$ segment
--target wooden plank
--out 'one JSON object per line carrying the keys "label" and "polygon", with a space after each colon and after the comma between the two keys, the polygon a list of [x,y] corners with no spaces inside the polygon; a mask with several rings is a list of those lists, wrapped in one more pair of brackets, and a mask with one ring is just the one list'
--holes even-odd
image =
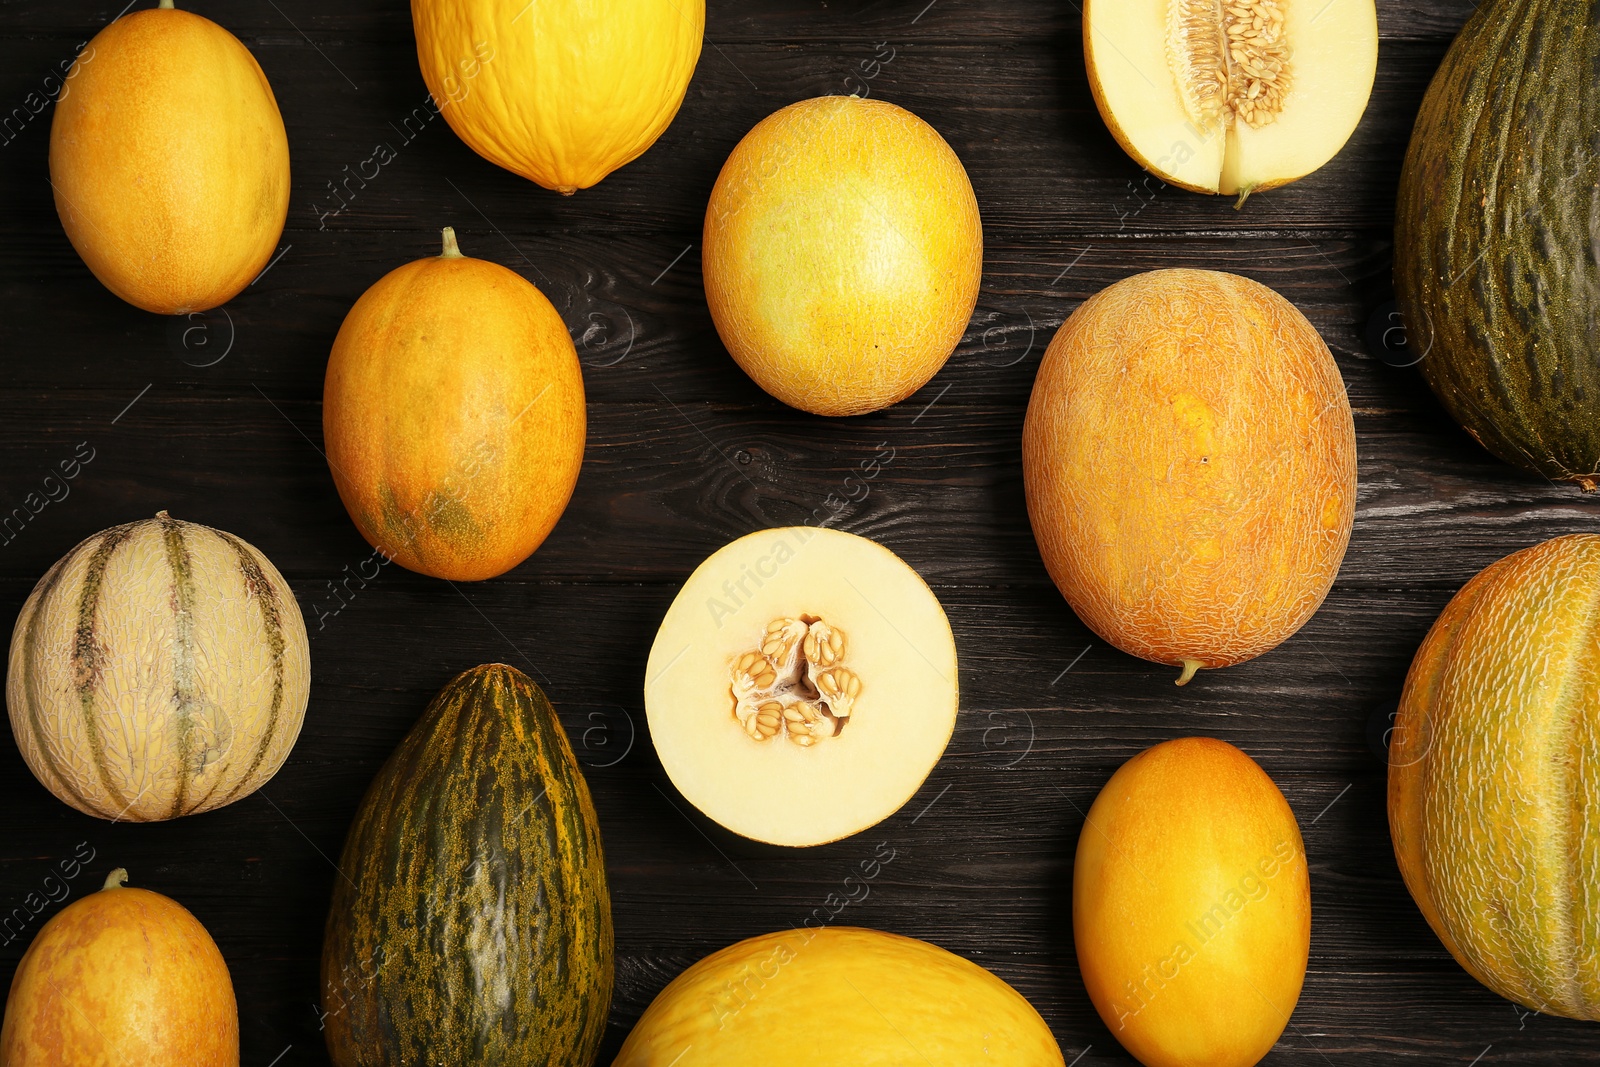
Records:
{"label": "wooden plank", "polygon": [[[877,0],[841,5],[822,0],[782,0],[756,8],[730,0],[713,0],[707,6],[707,39],[719,46],[749,41],[797,42],[898,39],[913,41],[993,39],[1007,41],[1047,37],[1063,45],[1081,33],[1081,0],[1060,4],[980,4],[967,0]],[[217,20],[241,37],[294,40],[324,48],[350,40],[411,44],[413,37],[408,7],[401,5],[375,5],[369,10],[344,9],[325,3],[242,0],[224,4],[211,0],[196,0],[183,6]],[[0,33],[27,36],[91,34],[123,9],[123,0],[75,0],[66,4],[40,0],[10,0],[6,25]],[[1378,0],[1380,34],[1383,40],[1435,40],[1452,36],[1474,9],[1471,0]],[[702,52],[702,63],[717,60],[714,47]]]}
{"label": "wooden plank", "polygon": [[[606,244],[578,234],[667,232],[682,245],[698,241],[706,200],[722,164],[741,136],[766,115],[800,98],[851,92],[850,70],[875,53],[872,44],[734,42],[718,51],[728,62],[702,63],[677,119],[652,149],[593,188],[568,198],[544,191],[474,155],[425,104],[428,95],[407,46],[331,41],[319,51],[289,37],[258,41],[258,57],[274,85],[293,86],[280,103],[291,135],[294,179],[289,242],[302,230],[316,231],[325,248],[331,234],[370,244],[378,231],[429,232],[446,223],[501,232],[519,245],[538,236],[564,242],[562,260],[603,259]],[[1203,196],[1161,186],[1115,145],[1091,99],[1078,43],[1037,36],[1014,42],[964,40],[906,46],[868,87],[874,95],[912,109],[939,130],[963,160],[975,185],[991,242],[1029,235],[1140,235],[1161,232],[1255,235],[1285,231],[1334,233],[1391,226],[1394,187],[1415,112],[1444,48],[1439,42],[1388,45],[1366,117],[1342,152],[1318,173],[1234,209],[1232,198]],[[8,164],[0,173],[0,193],[17,206],[17,231],[57,234],[46,166],[49,108],[32,117],[25,108],[0,139]],[[0,86],[0,123],[28,98],[42,78],[31,56],[70,55],[72,41],[0,38]],[[401,239],[393,254],[417,245]]]}

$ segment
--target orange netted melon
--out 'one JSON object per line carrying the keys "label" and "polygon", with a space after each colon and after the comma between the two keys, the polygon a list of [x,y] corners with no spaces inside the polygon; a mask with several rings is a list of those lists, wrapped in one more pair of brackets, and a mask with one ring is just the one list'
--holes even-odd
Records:
{"label": "orange netted melon", "polygon": [[645,703],[652,739],[669,778],[692,804],[729,830],[761,841],[792,846],[823,844],[863,830],[894,813],[916,792],[938,761],[954,729],[958,699],[956,650],[949,624],[936,597],[915,571],[886,548],[866,538],[836,530],[792,526],[749,534],[719,549],[695,570],[672,603],[652,645],[646,672]]}
{"label": "orange netted melon", "polygon": [[675,978],[651,1003],[625,1042],[613,1067],[813,1067],[836,1064],[854,1067],[972,1067],[978,1063],[1009,1067],[1061,1067],[1064,1060],[1049,1027],[1025,998],[985,968],[926,942],[867,929],[829,927],[787,930],[748,939],[706,957]]}
{"label": "orange netted melon", "polygon": [[1405,883],[1432,929],[1464,969],[1495,992],[1540,1013],[1600,1021],[1600,613],[1600,534],[1562,536],[1514,553],[1483,570],[1458,592],[1432,627],[1410,666],[1391,737],[1388,806],[1394,849]]}
{"label": "orange netted melon", "polygon": [[110,1067],[124,1064],[145,1067],[239,1067],[240,1057],[237,1005],[227,965],[206,929],[186,908],[162,894],[125,886],[127,872],[120,868],[111,872],[102,890],[69,904],[42,927],[20,962],[11,985],[0,1035],[0,1067]]}
{"label": "orange netted melon", "polygon": [[585,444],[586,418],[583,382],[574,344],[558,312],[535,286],[504,266],[461,255],[452,229],[446,228],[442,255],[413,261],[392,271],[368,289],[349,312],[335,340],[325,376],[323,424],[327,459],[341,499],[362,536],[388,558],[411,570],[451,580],[480,580],[499,575],[525,560],[545,539],[566,507],[577,481]]}
{"label": "orange netted melon", "polygon": [[283,764],[299,735],[309,696],[309,641],[296,599],[284,579],[260,551],[232,534],[160,514],[153,518],[108,529],[80,543],[45,574],[19,612],[10,647],[6,697],[13,734],[29,769],[54,795],[81,812],[114,821],[152,821],[212,810],[249,795],[270,780]]}
{"label": "orange netted melon", "polygon": [[467,145],[491,162],[565,195],[590,186],[646,151],[665,130],[679,109],[700,53],[705,21],[705,0],[412,0],[411,8],[422,75],[444,118]]}
{"label": "orange netted melon", "polygon": [[1220,740],[1192,736],[1161,743],[1131,758],[1108,781],[1089,810],[1078,842],[1073,879],[1073,935],[1085,985],[1102,1020],[1127,1050],[1148,1067],[1251,1067],[1271,1049],[1285,1028],[1302,989],[1309,953],[1311,913],[1308,867],[1296,818],[1275,783],[1248,755]]}
{"label": "orange netted melon", "polygon": [[1085,302],[1059,329],[1041,362],[1027,412],[1023,440],[1023,469],[1029,515],[1047,570],[1081,619],[1106,641],[1141,658],[1182,667],[1181,685],[1198,669],[1230,666],[1266,652],[1298,630],[1322,602],[1338,571],[1352,528],[1357,483],[1353,418],[1340,374],[1325,343],[1292,304],[1260,283],[1212,270],[1160,270],[1123,279]]}
{"label": "orange netted melon", "polygon": [[267,264],[283,231],[291,191],[287,136],[272,90],[252,54],[228,31],[200,15],[174,9],[171,0],[118,18],[93,38],[81,54],[58,101],[51,128],[49,165],[56,206],[69,239],[90,270],[117,296],[147,311],[177,315],[222,305],[245,288]]}
{"label": "orange netted melon", "polygon": [[909,111],[883,101],[831,95],[792,104],[761,121],[740,141],[722,168],[711,196],[704,224],[703,273],[707,299],[719,336],[739,366],[766,391],[792,407],[823,415],[853,415],[885,408],[914,393],[936,374],[959,343],[975,306],[982,273],[982,230],[976,198],[959,158],[935,129]]}
{"label": "orange netted melon", "polygon": [[1374,81],[1378,48],[1375,0],[1141,0],[1085,0],[1083,17],[1085,53],[1091,87],[1102,117],[1121,146],[1140,164],[1165,181],[1194,191],[1244,196],[1291,182],[1321,167],[1343,147],[1363,115]]}

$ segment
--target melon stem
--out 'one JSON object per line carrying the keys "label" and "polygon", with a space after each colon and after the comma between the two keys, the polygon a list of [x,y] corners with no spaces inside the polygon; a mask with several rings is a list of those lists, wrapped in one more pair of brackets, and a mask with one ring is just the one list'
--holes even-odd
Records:
{"label": "melon stem", "polygon": [[445,227],[442,232],[443,242],[443,248],[440,258],[464,258],[459,248],[453,227]]}
{"label": "melon stem", "polygon": [[1179,686],[1183,686],[1193,679],[1197,672],[1203,665],[1200,661],[1192,659],[1183,659],[1182,664],[1182,671],[1175,684]]}
{"label": "melon stem", "polygon": [[[103,885],[103,890],[118,889],[128,881],[128,872],[123,868],[116,868],[110,872]],[[170,1],[163,5],[170,6]]]}

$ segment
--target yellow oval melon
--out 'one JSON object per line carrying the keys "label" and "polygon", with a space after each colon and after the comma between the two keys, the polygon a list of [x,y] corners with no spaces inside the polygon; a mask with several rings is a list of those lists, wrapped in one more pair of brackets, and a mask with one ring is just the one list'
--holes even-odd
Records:
{"label": "yellow oval melon", "polygon": [[1600,534],[1562,536],[1514,553],[1480,572],[1454,597],[1429,632],[1411,665],[1392,732],[1388,794],[1389,819],[1395,853],[1406,884],[1433,931],[1466,970],[1490,989],[1537,1012],[1600,1021],[1600,614]]}
{"label": "yellow oval melon", "polygon": [[821,415],[853,415],[885,408],[916,392],[938,372],[960,341],[976,303],[982,272],[982,229],[976,198],[961,162],[936,130],[905,109],[880,100],[830,95],[793,104],[764,119],[741,140],[721,170],[708,205],[704,229],[703,272],[707,299],[719,336],[739,366],[766,391],[790,406]]}
{"label": "yellow oval melon", "polygon": [[822,1064],[848,1064],[852,1067],[970,1067],[978,1063],[1020,1067],[1062,1067],[1062,1054],[1048,1026],[1023,996],[986,969],[924,941],[866,929],[828,927],[787,930],[745,940],[704,958],[677,977],[653,1001],[630,1034],[612,1067],[753,1067],[815,1067]]}
{"label": "yellow oval melon", "polygon": [[1250,1067],[1270,1050],[1287,1024],[1301,990],[1308,960],[1311,915],[1308,869],[1297,821],[1278,788],[1253,760],[1233,746],[1214,739],[1194,737],[1164,742],[1133,757],[1109,779],[1089,811],[1077,846],[1073,885],[1073,922],[1077,956],[1087,990],[1103,1021],[1127,1050],[1148,1067]]}
{"label": "yellow oval melon", "polygon": [[1318,169],[1341,150],[1363,116],[1374,81],[1379,44],[1375,0],[1148,0],[1084,0],[1084,48],[1090,84],[1101,114],[1119,144],[1139,163],[1165,181],[1195,191],[1245,196],[1286,184]]}
{"label": "yellow oval melon", "polygon": [[204,926],[183,906],[159,893],[124,886],[128,872],[119,868],[109,875],[102,890],[69,904],[43,926],[20,961],[10,989],[0,1034],[0,1067],[103,1067],[124,1064],[146,1067],[238,1067],[240,1059],[237,1003],[226,963]]}
{"label": "yellow oval melon", "polygon": [[38,583],[17,617],[9,653],[7,700],[13,735],[30,770],[53,794],[79,811],[113,821],[154,821],[215,809],[251,794],[275,775],[298,738],[309,695],[309,644],[300,610],[285,580],[260,551],[232,534],[172,518],[163,511],[153,519],[117,526],[85,540],[54,565]]}
{"label": "yellow oval melon", "polygon": [[669,125],[681,104],[700,52],[705,20],[705,0],[412,0],[411,6],[422,76],[448,123],[468,146],[491,162],[565,195],[590,186],[646,151]]}
{"label": "yellow oval melon", "polygon": [[162,0],[160,8],[133,12],[115,20],[90,41],[58,100],[51,128],[49,166],[58,214],[73,246],[96,277],[117,296],[146,311],[179,315],[221,305],[242,291],[268,263],[283,231],[291,189],[287,136],[272,90],[252,54],[229,32],[204,17],[173,8],[171,0]]}
{"label": "yellow oval melon", "polygon": [[1215,271],[1161,270],[1124,279],[1086,301],[1060,328],[1043,358],[1029,403],[1023,435],[1023,468],[1029,516],[1047,569],[1079,617],[1106,641],[1145,660],[1182,666],[1181,685],[1199,668],[1227,667],[1270,650],[1298,630],[1321,604],[1335,577],[1352,529],[1356,489],[1354,422],[1342,380],[1326,344],[1294,306],[1262,284]]}
{"label": "yellow oval melon", "polygon": [[830,529],[791,527],[754,532],[719,549],[695,570],[671,604],[649,653],[644,696],[650,734],[664,768],[682,794],[706,815],[736,833],[770,843],[794,846],[822,844],[858,832],[893,814],[915,794],[942,755],[954,729],[958,703],[957,653],[948,621],[935,595],[914,570],[885,547],[860,536]]}
{"label": "yellow oval melon", "polygon": [[386,557],[413,571],[453,580],[482,580],[505,572],[529,557],[554,527],[573,492],[583,457],[586,423],[583,382],[574,344],[559,315],[542,292],[511,270],[460,254],[453,230],[446,228],[442,255],[413,261],[387,274],[363,294],[340,327],[326,371],[323,422],[327,459],[341,498],[361,534]]}

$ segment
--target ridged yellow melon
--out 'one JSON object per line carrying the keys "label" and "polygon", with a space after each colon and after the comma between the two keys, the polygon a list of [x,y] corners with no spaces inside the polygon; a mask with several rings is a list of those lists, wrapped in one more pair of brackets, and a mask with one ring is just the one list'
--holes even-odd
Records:
{"label": "ridged yellow melon", "polygon": [[705,21],[705,0],[413,0],[411,5],[422,76],[448,123],[468,146],[490,161],[543,186],[567,194],[590,187],[649,148],[672,121],[681,104],[700,53]]}
{"label": "ridged yellow melon", "polygon": [[309,644],[301,613],[283,577],[258,550],[234,535],[161,514],[154,518],[115,527],[83,541],[46,573],[21,609],[11,641],[6,693],[12,729],[21,754],[37,778],[62,801],[87,814],[118,821],[155,821],[214,809],[249,795],[272,778],[289,754],[301,728],[309,693]]}
{"label": "ridged yellow melon", "polygon": [[1050,1029],[1029,1002],[998,977],[974,963],[923,941],[867,929],[827,927],[786,930],[745,940],[701,960],[669,984],[651,1003],[626,1041],[612,1067],[863,1067],[1061,1067],[1063,1059]]}
{"label": "ridged yellow melon", "polygon": [[269,262],[283,230],[291,191],[287,136],[272,90],[252,54],[231,33],[202,16],[173,8],[171,0],[163,0],[160,8],[133,12],[115,20],[88,43],[57,103],[51,129],[49,165],[56,206],[70,241],[96,277],[119,297],[149,312],[179,314],[217,307],[241,292]]}

